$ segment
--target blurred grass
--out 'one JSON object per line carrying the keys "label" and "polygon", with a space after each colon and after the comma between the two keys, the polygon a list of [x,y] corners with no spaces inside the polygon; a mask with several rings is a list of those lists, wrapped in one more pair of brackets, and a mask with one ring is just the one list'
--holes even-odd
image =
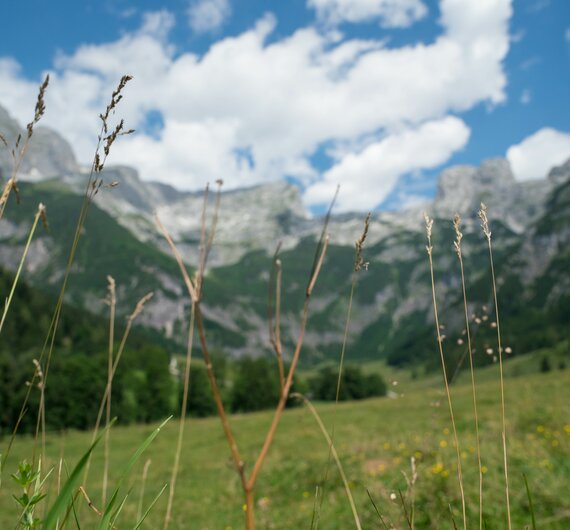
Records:
{"label": "blurred grass", "polygon": [[[394,388],[404,396],[338,404],[335,440],[365,528],[380,528],[365,490],[369,489],[381,512],[399,528],[405,527],[399,502],[390,500],[390,494],[407,488],[403,472],[410,473],[410,456],[416,456],[419,474],[416,489],[416,528],[452,528],[448,504],[452,505],[458,521],[460,506],[448,414],[441,382],[401,378],[402,384]],[[555,371],[545,374],[523,374],[516,377],[507,370],[506,390],[513,519],[513,528],[522,528],[531,521],[522,473],[527,474],[539,529],[570,528],[570,371]],[[256,514],[258,529],[302,529],[310,526],[315,487],[321,478],[328,455],[326,443],[308,411],[301,408],[286,411],[259,481]],[[173,529],[235,529],[244,527],[241,488],[230,462],[227,446],[218,418],[189,421],[174,507]],[[485,517],[488,529],[502,529],[506,526],[500,433],[498,366],[493,366],[477,371],[483,456]],[[461,383],[452,387],[464,466],[469,519],[477,521],[478,483],[469,385]],[[177,423],[172,421],[149,448],[147,457],[152,459],[145,491],[145,504],[149,503],[169,478]],[[320,527],[327,530],[353,528],[351,512],[338,476],[333,471],[325,490]],[[271,412],[232,416],[232,422],[247,466],[251,466],[271,418]],[[132,452],[156,426],[115,427],[111,435],[111,485]],[[71,432],[48,437],[48,454],[54,466],[62,453],[71,467],[89,444],[90,433]],[[133,491],[118,525],[119,529],[135,521],[143,462],[140,462],[129,480]],[[17,511],[6,480],[0,494],[0,528],[11,528]],[[102,453],[99,449],[94,456],[91,475],[86,488],[95,505],[100,505]],[[18,440],[6,472],[11,473],[19,460],[30,456],[33,440],[23,437]],[[143,528],[158,528],[162,520],[167,497],[163,494]],[[325,424],[330,427],[333,411],[332,404],[316,404]],[[88,509],[81,510],[86,530],[96,527],[97,516]],[[532,363],[532,357],[519,363]]]}

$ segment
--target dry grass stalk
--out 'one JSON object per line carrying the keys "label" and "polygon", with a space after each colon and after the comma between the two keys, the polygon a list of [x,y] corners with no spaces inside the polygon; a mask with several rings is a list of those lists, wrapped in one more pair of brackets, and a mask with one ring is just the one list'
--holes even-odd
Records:
{"label": "dry grass stalk", "polygon": [[404,508],[405,514],[410,530],[414,530],[415,526],[415,485],[417,481],[418,475],[415,456],[410,457],[411,474],[409,478],[406,473],[402,471],[407,484],[406,496],[409,500],[410,504],[410,513],[408,517],[407,510],[401,492],[400,493],[402,500],[402,504]]}
{"label": "dry grass stalk", "polygon": [[142,514],[144,500],[145,488],[148,475],[148,471],[151,464],[151,459],[147,459],[144,466],[141,479],[141,489],[137,511],[137,516],[136,520],[140,522]]}
{"label": "dry grass stalk", "polygon": [[[44,374],[44,387],[47,382],[53,352],[66,289],[77,248],[83,229],[89,206],[103,184],[103,180],[96,177],[102,170],[112,144],[118,136],[133,133],[132,129],[124,132],[122,119],[109,135],[108,133],[108,118],[122,97],[121,92],[125,85],[133,77],[129,76],[123,76],[117,88],[114,92],[105,114],[100,116],[103,122],[98,139],[94,158],[88,179],[82,205],[79,216],[60,291],[52,319],[41,352],[39,362],[44,364],[43,368]],[[45,394],[41,393],[35,433],[39,433],[40,425],[45,434]],[[21,409],[21,416],[25,413],[29,396],[28,392]],[[43,106],[39,102],[36,106],[36,116],[41,115]],[[17,425],[12,434],[13,438],[17,431]],[[101,158],[100,151],[102,147],[104,154]],[[27,131],[33,130],[33,125]]]}
{"label": "dry grass stalk", "polygon": [[457,455],[457,461],[458,479],[461,497],[464,530],[467,530],[466,504],[463,483],[461,458],[460,449],[453,409],[446,368],[443,350],[443,339],[441,335],[441,331],[437,306],[435,284],[433,261],[432,255],[433,251],[432,238],[433,220],[424,214],[426,229],[427,243],[426,250],[428,255],[431,281],[433,307],[438,343],[444,382],[448,403],[454,438]]}
{"label": "dry grass stalk", "polygon": [[[282,351],[281,332],[281,290],[282,268],[282,262],[278,257],[281,245],[281,241],[277,246],[273,259],[273,265],[271,269],[268,290],[269,288],[268,299],[268,321],[270,342],[276,354],[279,372],[280,390],[282,392],[284,387],[285,377]],[[273,322],[273,289],[275,289],[275,322]]]}
{"label": "dry grass stalk", "polygon": [[348,481],[341,462],[335,447],[333,441],[313,404],[304,395],[297,393],[293,393],[290,397],[295,397],[302,400],[305,404],[315,419],[321,431],[329,446],[329,449],[334,459],[343,483],[346,494],[350,504],[356,528],[359,530],[362,528],[359,515],[352,495]]}
{"label": "dry grass stalk", "polygon": [[[339,363],[339,371],[337,381],[331,431],[331,444],[334,440],[335,432],[337,407],[340,395],[340,391],[344,366],[345,353],[348,341],[355,288],[357,283],[358,273],[363,269],[368,270],[369,263],[365,262],[362,256],[364,245],[370,226],[371,213],[368,213],[365,219],[363,231],[361,235],[355,243],[355,259],[352,274],[351,287],[348,302],[347,315],[345,323]],[[332,450],[332,444],[329,451],[323,479],[322,488],[324,489],[328,480]],[[322,503],[325,495],[321,495],[316,514],[314,528],[318,528],[319,514],[322,507]]]}
{"label": "dry grass stalk", "polygon": [[23,268],[24,263],[29,250],[29,248],[39,221],[42,220],[45,227],[47,227],[46,209],[44,205],[40,203],[30,230],[24,249],[9,295],[6,300],[3,313],[0,322],[0,333],[1,333],[5,322],[16,287]]}
{"label": "dry grass stalk", "polygon": [[[113,359],[111,374],[107,381],[103,396],[101,400],[92,436],[91,444],[97,437],[98,431],[100,427],[104,411],[108,402],[110,402],[113,379],[123,354],[133,323],[143,310],[145,305],[152,297],[154,293],[150,292],[143,296],[137,303],[132,313],[127,318],[127,323],[116,354]],[[90,468],[90,464],[91,460],[89,459],[86,465],[83,481],[86,483]]]}
{"label": "dry grass stalk", "polygon": [[473,361],[472,342],[468,311],[468,307],[462,250],[462,241],[463,235],[461,231],[461,219],[459,214],[455,214],[453,224],[456,236],[454,243],[454,249],[457,255],[459,261],[461,278],[465,323],[466,337],[469,356],[472,393],[474,413],[476,440],[476,446],[479,480],[479,529],[483,530],[483,476],[481,454],[476,390]]}
{"label": "dry grass stalk", "polygon": [[[11,153],[12,157],[12,169],[10,177],[4,186],[0,199],[0,219],[2,218],[11,192],[14,191],[19,203],[19,191],[17,185],[17,177],[22,163],[28,150],[31,139],[33,135],[34,127],[45,113],[45,93],[49,83],[49,74],[45,79],[39,88],[38,94],[35,107],[34,118],[27,124],[26,128],[27,134],[23,143],[21,146],[21,135],[18,135]],[[1,140],[4,145],[8,148],[8,143],[2,135]]]}
{"label": "dry grass stalk", "polygon": [[[114,278],[109,275],[107,276],[108,286],[108,294],[106,301],[110,308],[109,323],[108,365],[107,383],[112,389],[113,371],[114,330],[115,324],[116,300],[116,284]],[[110,429],[106,429],[104,440],[104,460],[103,473],[102,496],[102,505],[105,506],[106,502],[108,478],[109,458],[109,445]],[[111,401],[112,391],[110,391],[108,397],[106,405],[106,426],[109,426],[111,419]]]}
{"label": "dry grass stalk", "polygon": [[504,386],[502,350],[499,313],[496,282],[491,237],[491,233],[485,204],[481,203],[480,209],[478,213],[480,219],[483,232],[487,240],[491,273],[493,295],[495,310],[497,336],[499,359],[500,383],[501,405],[502,438],[504,471],[508,529],[511,530],[510,498],[509,493],[508,464],[506,433],[506,422],[505,405]]}
{"label": "dry grass stalk", "polygon": [[[155,222],[167,241],[179,266],[191,303],[191,311],[189,324],[186,356],[185,363],[183,397],[181,407],[181,412],[175,457],[172,470],[169,494],[163,527],[166,530],[169,526],[172,516],[172,510],[180,464],[182,446],[184,435],[189,388],[194,332],[197,310],[201,295],[202,279],[204,274],[208,256],[212,246],[215,229],[218,218],[222,185],[223,181],[217,180],[218,188],[212,224],[209,237],[206,233],[206,210],[209,188],[206,187],[202,212],[200,255],[200,264],[193,283],[182,258],[171,236],[161,222],[157,215],[155,215]],[[211,365],[208,374],[210,375]]]}
{"label": "dry grass stalk", "polygon": [[[208,189],[206,189],[202,218],[200,253],[200,266],[196,272],[194,282],[191,281],[181,256],[172,239],[159,220],[158,225],[168,242],[178,263],[191,300],[197,326],[208,377],[214,400],[230,450],[233,461],[241,482],[245,497],[246,528],[250,530],[254,529],[254,501],[253,492],[257,478],[273,440],[289,395],[303,342],[308,315],[309,302],[327,250],[328,238],[326,231],[330,215],[330,209],[326,216],[325,223],[316,251],[311,272],[306,290],[299,335],[292,359],[272,421],[259,454],[248,478],[244,464],[224,406],[208,347],[203,317],[201,309],[202,288],[207,258],[212,245],[217,221],[222,181],[218,181],[218,199],[209,235],[206,234],[206,204]],[[164,525],[166,530],[170,521],[170,512],[168,507]],[[177,463],[179,459],[175,459],[174,476],[178,472]],[[171,486],[171,497],[175,494]]]}

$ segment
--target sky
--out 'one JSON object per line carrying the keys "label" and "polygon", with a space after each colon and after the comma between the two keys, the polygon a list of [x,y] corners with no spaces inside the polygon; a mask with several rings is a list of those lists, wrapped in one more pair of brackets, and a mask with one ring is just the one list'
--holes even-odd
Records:
{"label": "sky", "polygon": [[165,0],[159,3],[148,0],[30,0],[3,5],[0,52],[0,102],[21,124],[30,121],[39,83],[48,72],[51,79],[42,123],[55,129],[72,143],[79,161],[88,164],[92,161],[99,126],[98,118],[122,74],[133,75],[117,113],[135,133],[114,144],[109,162],[136,167],[143,179],[165,182],[182,189],[195,190],[222,177],[226,190],[284,179],[301,187],[304,203],[318,213],[341,185],[336,211],[357,211],[402,208],[434,195],[439,172],[453,164],[478,164],[486,158],[507,157],[517,180],[543,178],[550,168],[570,158],[570,0]]}

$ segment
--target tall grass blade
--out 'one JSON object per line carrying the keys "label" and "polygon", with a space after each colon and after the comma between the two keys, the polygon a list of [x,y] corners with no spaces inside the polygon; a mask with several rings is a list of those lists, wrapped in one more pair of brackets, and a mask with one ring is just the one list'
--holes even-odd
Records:
{"label": "tall grass blade", "polygon": [[[78,488],[80,477],[93,451],[100,441],[105,432],[104,430],[91,445],[81,458],[67,479],[54,503],[46,516],[42,530],[54,530],[61,515],[63,515],[74,498],[74,495]],[[112,422],[105,430],[110,428],[114,422]]]}
{"label": "tall grass blade", "polygon": [[106,507],[98,527],[99,530],[106,530],[108,529],[115,512],[115,507],[120,489],[124,483],[127,477],[136,463],[145,451],[158,435],[161,430],[171,418],[172,416],[168,418],[145,439],[128,461],[118,481],[114,491]]}
{"label": "tall grass blade", "polygon": [[524,473],[523,472],[523,477],[528,500],[529,504],[529,508],[531,516],[532,526],[532,530],[536,530],[536,524],[534,508],[531,494],[526,474]]}
{"label": "tall grass blade", "polygon": [[382,524],[385,529],[386,530],[390,530],[389,526],[386,523],[383,517],[379,511],[377,506],[370,492],[367,487],[366,491],[369,498],[376,513]]}
{"label": "tall grass blade", "polygon": [[167,488],[168,484],[164,484],[164,485],[157,495],[156,495],[151,503],[141,518],[140,517],[137,523],[133,528],[133,530],[138,530],[145,520],[156,503],[162,495],[166,488]]}
{"label": "tall grass blade", "polygon": [[301,394],[297,393],[293,393],[290,395],[303,401],[315,419],[322,433],[328,444],[342,480],[346,494],[347,495],[352,512],[356,528],[362,530],[360,519],[350,488],[345,472],[335,447],[331,438],[317,411],[308,398]]}

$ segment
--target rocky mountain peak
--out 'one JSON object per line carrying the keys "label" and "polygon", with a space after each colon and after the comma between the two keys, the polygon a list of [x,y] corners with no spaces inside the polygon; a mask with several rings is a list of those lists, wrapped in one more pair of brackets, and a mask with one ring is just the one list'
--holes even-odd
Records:
{"label": "rocky mountain peak", "polygon": [[[21,166],[19,179],[36,181],[57,176],[65,176],[79,172],[79,168],[72,147],[59,133],[47,127],[37,126],[34,130],[33,138],[30,143],[29,150]],[[26,132],[10,115],[6,109],[0,106],[0,131],[6,138],[11,148],[18,135],[25,136]],[[0,167],[5,174],[12,165],[10,150],[2,149],[0,153]]]}
{"label": "rocky mountain peak", "polygon": [[570,180],[570,157],[566,162],[559,166],[552,168],[547,177],[549,181],[550,181],[556,186],[560,185]]}

